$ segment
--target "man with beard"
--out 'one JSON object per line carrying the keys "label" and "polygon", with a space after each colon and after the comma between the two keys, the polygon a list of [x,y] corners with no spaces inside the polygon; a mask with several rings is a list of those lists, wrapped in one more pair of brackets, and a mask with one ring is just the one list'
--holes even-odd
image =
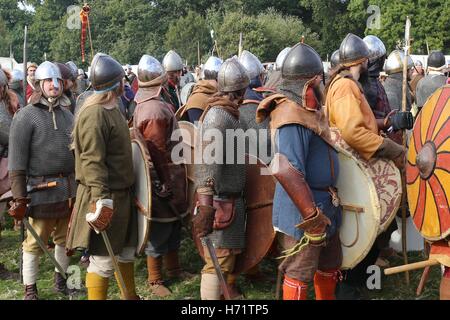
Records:
{"label": "man with beard", "polygon": [[[326,87],[326,104],[330,125],[339,129],[342,137],[348,145],[360,154],[363,158],[367,160],[373,157],[391,159],[398,167],[403,168],[405,152],[404,148],[390,139],[380,136],[378,123],[359,83],[361,76],[367,73],[369,57],[371,57],[371,53],[366,43],[360,38],[353,34],[348,34],[341,44],[339,51],[339,58],[340,62],[338,67],[332,75]],[[377,91],[377,95],[373,96],[369,94],[370,99],[376,101],[379,99],[378,92],[379,87],[376,85]],[[385,106],[377,107],[377,112],[381,110],[385,110]],[[356,277],[359,282],[362,277]],[[376,64],[377,59],[371,61]]]}
{"label": "man with beard", "polygon": [[[122,300],[140,300],[135,291],[134,272],[135,249],[137,241],[136,212],[133,203],[131,189],[134,183],[133,165],[130,135],[127,123],[119,109],[119,99],[123,92],[124,71],[121,65],[109,55],[97,53],[92,60],[90,78],[94,91],[84,102],[78,114],[73,132],[73,141],[76,179],[78,183],[75,207],[71,219],[66,248],[73,250],[78,248],[89,249],[90,256],[86,276],[86,285],[89,300],[106,300],[110,277],[114,275],[119,279],[118,271],[120,270],[125,288],[118,282]],[[113,254],[117,256],[119,270],[114,270],[113,261],[100,232],[106,232]]]}
{"label": "man with beard", "polygon": [[187,118],[189,122],[194,123],[199,120],[207,106],[209,98],[217,92],[217,78],[218,72],[223,62],[222,60],[214,56],[210,56],[204,66],[202,72],[202,79],[197,82],[193,89],[193,90],[186,103],[183,110],[180,115],[180,119],[183,120]]}
{"label": "man with beard", "polygon": [[182,74],[183,64],[181,57],[174,51],[170,50],[165,56],[163,60],[163,64],[164,68],[168,75],[167,88],[169,92],[171,99],[171,104],[175,107],[175,111],[179,109],[180,105],[180,95],[179,91],[180,79]]}
{"label": "man with beard", "polygon": [[429,97],[439,88],[446,84],[448,79],[444,72],[447,66],[444,54],[440,51],[432,51],[428,57],[427,62],[427,75],[422,79],[418,82],[416,90],[416,98],[419,112]]}
{"label": "man with beard", "polygon": [[[47,60],[36,69],[36,89],[30,99],[30,104],[17,112],[12,120],[9,142],[9,161],[8,165],[13,199],[9,213],[13,218],[20,221],[25,218],[29,218],[29,222],[43,242],[47,243],[51,233],[55,244],[55,259],[65,271],[68,267],[70,260],[65,249],[67,228],[75,194],[74,159],[73,154],[69,148],[71,141],[70,136],[73,124],[73,115],[66,109],[71,103],[63,93],[63,80],[58,67]],[[37,241],[29,232],[23,244],[23,280],[25,287],[25,300],[38,300],[38,292],[36,283],[39,267],[39,257],[42,253]],[[55,291],[68,295],[65,278],[55,269]],[[27,186],[33,186],[48,182],[56,182],[56,187],[30,194],[27,193]]]}
{"label": "man with beard", "polygon": [[[383,84],[389,103],[391,110],[395,110],[399,111],[402,110],[403,82],[403,70],[404,52],[399,50],[394,50],[388,57],[384,67],[384,71],[389,75],[386,79]],[[410,111],[412,106],[412,96],[411,92],[409,88],[407,88],[407,94],[406,111]],[[409,71],[413,66],[413,61],[408,55],[408,63],[407,67]]]}
{"label": "man with beard", "polygon": [[[369,56],[368,71],[361,74],[359,81],[364,91],[364,95],[374,115],[377,122],[378,130],[388,133],[388,129],[392,126],[395,132],[401,133],[400,129],[410,129],[413,123],[413,119],[410,112],[392,112],[384,89],[379,80],[379,74],[383,67],[386,57],[386,50],[382,41],[377,36],[369,35],[363,39],[369,50]],[[365,258],[354,268],[346,272],[346,279],[338,284],[336,295],[338,299],[356,299],[361,297],[360,293],[365,285],[368,276],[366,272],[368,266],[375,264],[381,251],[388,248],[391,233],[397,229],[394,222],[386,231],[379,235],[375,243]],[[392,140],[402,145],[402,135],[389,134]]]}
{"label": "man with beard", "polygon": [[169,279],[190,277],[190,275],[182,270],[179,263],[178,253],[180,245],[182,221],[188,214],[188,206],[186,196],[186,172],[183,165],[173,163],[171,159],[171,152],[176,143],[171,141],[172,133],[178,129],[178,123],[171,109],[161,96],[163,84],[167,81],[167,76],[161,64],[153,56],[145,55],[141,59],[138,66],[138,75],[139,87],[135,99],[137,104],[133,119],[133,126],[141,135],[150,154],[153,165],[150,172],[152,183],[152,209],[150,233],[146,250],[148,274],[148,284],[152,293],[160,297],[165,297],[171,294],[163,280],[162,268],[164,264]]}
{"label": "man with beard", "polygon": [[[211,98],[206,109],[201,118],[196,145],[202,157],[202,163],[195,166],[194,172],[198,199],[196,206],[196,213],[192,219],[195,235],[201,239],[207,236],[212,242],[219,262],[220,268],[226,279],[228,275],[233,272],[237,254],[241,253],[245,248],[246,215],[243,194],[246,172],[244,160],[239,158],[243,155],[242,150],[238,150],[234,137],[230,137],[226,132],[242,129],[239,119],[239,105],[250,82],[246,71],[236,58],[231,58],[223,63],[218,74],[218,93]],[[211,258],[206,250],[204,250],[206,263],[202,270],[200,290],[202,300],[220,300],[220,283]],[[220,134],[224,141],[218,145],[206,137],[213,132]],[[215,156],[209,153],[212,146],[216,146]],[[233,153],[233,159],[228,159],[227,155]]]}
{"label": "man with beard", "polygon": [[26,96],[26,103],[28,103],[30,98],[32,94],[35,89],[35,73],[38,66],[36,63],[28,63],[27,68],[27,77]]}
{"label": "man with beard", "polygon": [[279,235],[279,239],[285,258],[278,268],[284,273],[283,290],[283,300],[306,300],[308,286],[313,282],[317,300],[333,300],[335,288],[342,259],[342,252],[339,239],[339,230],[341,218],[341,208],[332,204],[332,194],[336,195],[335,183],[339,173],[339,165],[336,152],[331,145],[329,127],[322,106],[322,96],[319,89],[323,73],[323,66],[320,57],[312,47],[299,42],[288,53],[281,69],[281,80],[277,93],[263,100],[257,109],[257,122],[270,116],[270,127],[275,130],[274,145],[276,152],[271,165],[272,172],[277,180],[273,206],[273,224]]}

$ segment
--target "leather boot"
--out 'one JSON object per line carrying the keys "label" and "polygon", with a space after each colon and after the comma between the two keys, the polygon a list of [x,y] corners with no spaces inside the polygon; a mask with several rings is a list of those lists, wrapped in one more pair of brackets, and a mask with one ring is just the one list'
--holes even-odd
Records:
{"label": "leather boot", "polygon": [[148,284],[151,292],[157,296],[162,297],[166,297],[172,293],[164,284],[162,277],[162,256],[156,258],[149,256],[147,256],[148,280]]}
{"label": "leather boot", "polygon": [[140,298],[136,293],[135,289],[134,270],[134,264],[133,262],[129,263],[126,263],[118,262],[119,269],[122,275],[124,283],[125,283],[127,293],[126,297],[123,289],[120,283],[117,272],[115,272],[115,277],[119,288],[121,293],[121,299],[124,300],[140,300]]}
{"label": "leather boot", "polygon": [[308,284],[299,280],[294,279],[289,277],[285,275],[284,277],[283,288],[283,300],[307,300],[307,292]]}
{"label": "leather boot", "polygon": [[67,295],[69,294],[68,289],[66,283],[66,279],[64,279],[62,275],[58,272],[55,272],[54,277],[54,288],[55,292],[65,295]]}
{"label": "leather boot", "polygon": [[26,285],[25,288],[25,293],[24,300],[39,300],[38,297],[38,292],[36,283],[31,285]]}
{"label": "leather boot", "polygon": [[[236,282],[237,282],[237,278],[238,276],[234,274],[227,274],[226,279],[227,285],[231,300],[243,300],[244,296],[238,286]],[[225,300],[225,299],[222,293],[221,300]]]}
{"label": "leather boot", "polygon": [[109,278],[105,278],[95,273],[86,273],[86,286],[88,294],[88,300],[107,300],[107,294],[109,282]]}
{"label": "leather boot", "polygon": [[179,262],[178,251],[176,250],[174,251],[168,252],[163,258],[163,262],[164,266],[166,269],[168,278],[171,279],[176,279],[185,280],[190,279],[194,277],[194,275],[181,269]]}
{"label": "leather boot", "polygon": [[335,293],[337,281],[336,274],[337,270],[333,270],[323,271],[317,270],[314,277],[314,286],[315,290],[316,300],[336,300]]}

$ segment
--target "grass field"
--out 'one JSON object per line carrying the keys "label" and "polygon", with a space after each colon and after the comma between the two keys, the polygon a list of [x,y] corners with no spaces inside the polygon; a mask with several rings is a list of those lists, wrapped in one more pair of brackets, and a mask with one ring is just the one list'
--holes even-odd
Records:
{"label": "grass field", "polygon": [[[434,300],[439,298],[440,268],[436,266],[431,269],[430,277],[424,290],[420,296],[416,296],[415,292],[423,270],[410,271],[411,282],[409,287],[405,283],[404,274],[398,274],[387,277],[383,275],[381,281],[381,290],[368,290],[368,299],[385,300],[403,300],[407,299]],[[12,223],[8,218],[7,229],[2,232],[2,238],[0,242],[0,264],[4,265],[13,275],[4,280],[5,275],[0,275],[0,300],[23,299],[23,285],[18,281],[19,243],[19,232],[10,230]],[[182,247],[180,253],[181,262],[186,271],[197,275],[188,281],[174,281],[167,284],[173,293],[168,299],[188,300],[195,299],[200,299],[200,270],[203,264],[191,239],[187,238],[182,241]],[[266,279],[253,282],[240,275],[238,284],[247,299],[270,300],[275,299],[276,279],[276,269],[277,263],[275,259],[265,259],[259,266]],[[38,281],[39,299],[54,300],[68,299],[64,296],[53,292],[53,267],[50,260],[43,256],[41,260]],[[146,286],[147,271],[145,257],[137,258],[135,265],[137,293],[144,299],[157,299],[148,290]],[[109,299],[119,299],[119,291],[114,279],[110,280]],[[422,253],[409,253],[409,263],[423,260]],[[402,259],[398,257],[390,259],[391,266],[402,264]],[[81,254],[77,253],[72,258],[72,265],[78,265]],[[73,299],[86,300],[86,294],[85,289],[82,285],[82,293]],[[81,278],[84,283],[86,269],[81,267]],[[314,296],[312,288],[310,288],[309,298]]]}

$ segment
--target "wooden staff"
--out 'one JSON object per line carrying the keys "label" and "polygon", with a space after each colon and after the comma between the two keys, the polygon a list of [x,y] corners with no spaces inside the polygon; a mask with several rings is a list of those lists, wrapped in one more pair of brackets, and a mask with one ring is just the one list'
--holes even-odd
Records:
{"label": "wooden staff", "polygon": [[[410,42],[410,32],[411,22],[408,15],[406,19],[405,30],[405,42],[403,68],[403,79],[402,102],[402,111],[406,113],[407,97],[407,76],[408,68],[407,70],[409,52]],[[407,222],[406,221],[406,207],[407,203],[406,182],[406,177],[404,172],[402,172],[402,247],[404,262],[405,265],[409,265],[408,264],[406,233]],[[402,140],[403,146],[406,150],[406,130],[403,130],[403,135]],[[407,269],[405,272],[406,284],[409,285],[410,283],[409,273]]]}
{"label": "wooden staff", "polygon": [[23,64],[24,80],[22,81],[23,83],[23,95],[26,101],[26,97],[27,79],[27,37],[27,26],[25,26],[24,29],[24,37],[23,56]]}
{"label": "wooden staff", "polygon": [[196,65],[200,66],[201,65],[200,54],[200,50],[199,41],[197,41],[197,47],[198,51],[197,49],[198,53],[197,51],[198,57],[198,64]]}
{"label": "wooden staff", "polygon": [[243,46],[242,44],[243,36],[241,31],[239,41],[238,54],[239,58],[241,55],[243,50]]}
{"label": "wooden staff", "polygon": [[429,259],[429,260],[409,264],[390,268],[385,269],[384,271],[385,275],[390,275],[402,272],[406,272],[409,271],[423,268],[433,266],[439,264],[438,260],[433,259]]}

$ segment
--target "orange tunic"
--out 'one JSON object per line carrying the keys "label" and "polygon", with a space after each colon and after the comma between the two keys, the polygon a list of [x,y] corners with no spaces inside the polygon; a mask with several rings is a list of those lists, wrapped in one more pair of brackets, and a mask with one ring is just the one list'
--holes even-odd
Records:
{"label": "orange tunic", "polygon": [[326,99],[326,110],[329,119],[330,127],[335,127],[339,129],[344,140],[349,145],[358,152],[367,160],[371,158],[383,142],[383,138],[379,135],[377,123],[374,115],[364,95],[363,91],[360,87],[357,82],[341,73],[334,79],[329,88]]}

